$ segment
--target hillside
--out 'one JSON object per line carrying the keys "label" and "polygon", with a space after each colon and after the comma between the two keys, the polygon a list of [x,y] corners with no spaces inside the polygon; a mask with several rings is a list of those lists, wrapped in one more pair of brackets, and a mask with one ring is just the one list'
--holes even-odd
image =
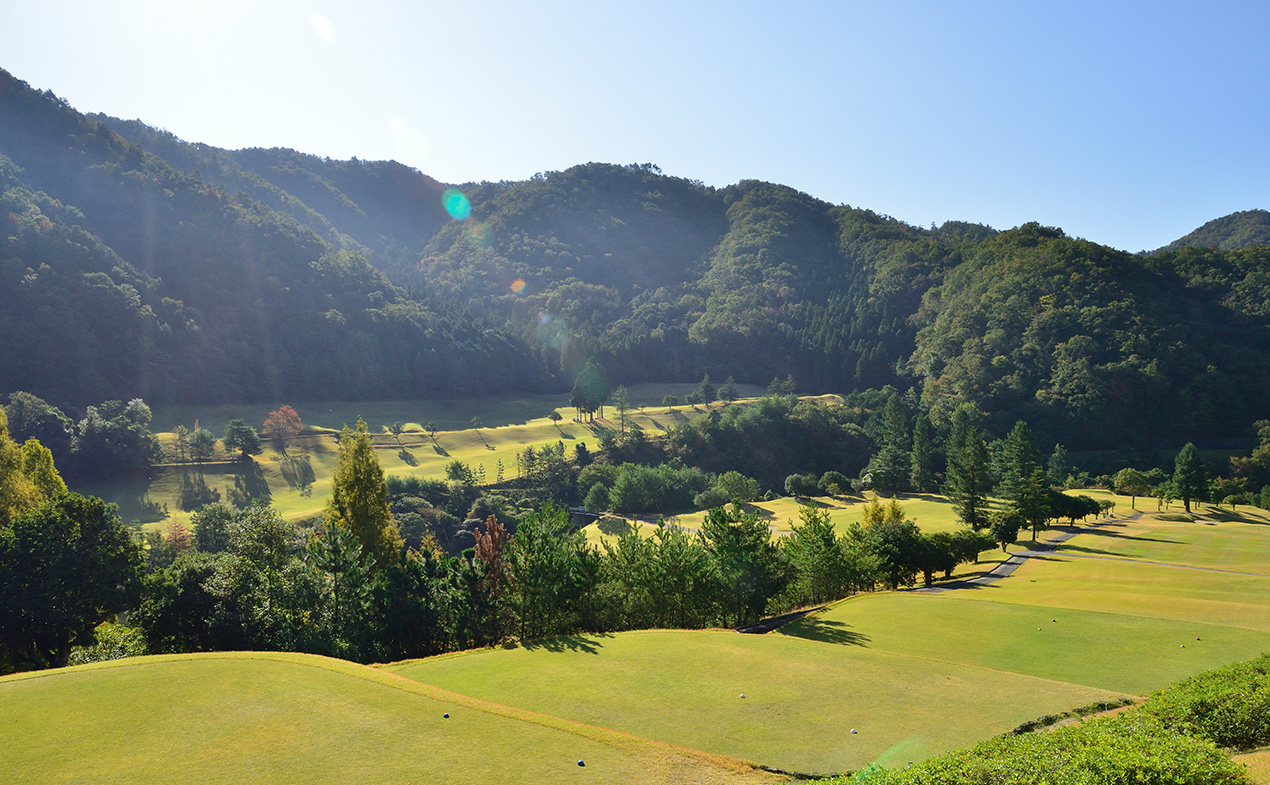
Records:
{"label": "hillside", "polygon": [[1227,251],[1256,246],[1270,244],[1270,211],[1255,209],[1244,211],[1238,211],[1211,221],[1173,242],[1153,252],[1158,253],[1177,250],[1185,247],[1214,248]]}
{"label": "hillside", "polygon": [[1221,219],[1188,236],[1199,245],[1141,257],[1073,238],[1035,222],[1003,232],[965,221],[925,229],[863,208],[831,204],[779,184],[747,180],[721,189],[665,174],[653,165],[585,164],[523,181],[459,185],[470,211],[451,218],[441,203],[448,186],[396,162],[334,161],[283,149],[224,150],[185,141],[136,121],[80,114],[63,101],[0,72],[0,197],[4,202],[0,274],[7,296],[0,314],[0,394],[25,389],[73,411],[103,399],[142,396],[155,405],[477,396],[503,391],[566,392],[586,360],[595,356],[619,383],[696,381],[704,374],[759,385],[792,374],[801,392],[912,389],[940,427],[954,408],[966,402],[992,414],[994,430],[1026,417],[1044,442],[1095,449],[1111,438],[1137,446],[1199,438],[1244,438],[1270,391],[1270,375],[1259,361],[1270,347],[1268,246],[1225,249],[1264,241],[1265,212],[1251,211]]}

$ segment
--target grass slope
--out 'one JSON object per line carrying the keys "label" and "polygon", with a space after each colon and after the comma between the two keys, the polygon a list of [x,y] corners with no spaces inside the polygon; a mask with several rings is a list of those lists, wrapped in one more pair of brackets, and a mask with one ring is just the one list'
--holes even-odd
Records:
{"label": "grass slope", "polygon": [[789,637],[741,635],[730,631],[681,631],[661,630],[568,638],[534,644],[451,655],[386,666],[393,672],[450,690],[725,755],[737,756],[789,771],[832,773],[857,769],[873,761],[901,763],[972,743],[1041,715],[1119,696],[1104,690],[965,665],[921,659],[854,646],[837,646]]}
{"label": "grass slope", "polygon": [[[203,464],[166,465],[153,468],[150,479],[132,479],[90,485],[76,489],[118,503],[124,520],[142,523],[148,529],[161,528],[173,521],[189,522],[190,512],[181,509],[182,488],[202,485],[228,501],[236,493],[265,499],[289,518],[303,518],[323,512],[338,449],[335,437],[344,424],[353,425],[359,416],[367,421],[381,466],[388,474],[443,477],[446,464],[455,459],[485,470],[485,482],[495,482],[500,459],[507,479],[515,477],[516,455],[525,449],[563,442],[569,454],[580,441],[596,450],[601,430],[617,429],[616,411],[606,408],[606,418],[592,423],[573,422],[567,395],[528,395],[458,400],[371,402],[314,402],[297,406],[306,430],[284,456],[269,447],[250,464],[224,460]],[[161,442],[171,449],[175,438],[170,431],[179,423],[191,428],[195,420],[219,437],[229,419],[240,417],[259,427],[273,405],[226,405],[156,410],[153,424]],[[677,394],[681,399],[696,386],[679,384],[644,384],[631,387],[632,404],[645,406],[631,411],[627,420],[652,433],[663,432],[678,422],[705,412],[707,407],[676,406],[669,410],[659,403],[664,394]],[[386,431],[388,426],[399,421],[407,428],[399,441]],[[439,427],[435,440],[422,430],[429,421]],[[762,394],[759,388],[742,385],[742,394]],[[563,416],[558,425],[547,418],[553,410]],[[473,416],[481,418],[482,427],[474,430],[470,423]]]}
{"label": "grass slope", "polygon": [[448,693],[368,667],[310,655],[225,653],[140,658],[0,679],[0,724],[6,740],[0,747],[0,768],[7,783],[93,782],[304,783],[504,783],[508,782],[761,783],[775,779],[741,762],[682,750],[604,729],[589,727]]}

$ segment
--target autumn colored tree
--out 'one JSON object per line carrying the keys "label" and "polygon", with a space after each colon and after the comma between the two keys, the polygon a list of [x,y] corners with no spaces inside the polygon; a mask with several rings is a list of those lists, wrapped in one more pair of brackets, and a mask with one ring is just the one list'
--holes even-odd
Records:
{"label": "autumn colored tree", "polygon": [[332,483],[332,494],[325,512],[328,525],[347,527],[358,537],[365,555],[373,558],[377,566],[381,568],[397,562],[403,541],[388,506],[386,484],[383,471],[377,459],[365,421],[359,418],[354,429],[343,427]]}
{"label": "autumn colored tree", "polygon": [[302,425],[300,417],[293,407],[289,405],[284,405],[277,410],[270,412],[268,418],[264,421],[262,429],[264,435],[274,443],[282,454],[286,455],[287,445],[301,433]]}

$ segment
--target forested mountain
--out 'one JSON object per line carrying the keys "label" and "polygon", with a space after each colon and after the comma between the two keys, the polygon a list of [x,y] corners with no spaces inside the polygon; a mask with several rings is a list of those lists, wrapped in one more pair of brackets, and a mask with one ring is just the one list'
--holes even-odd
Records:
{"label": "forested mountain", "polygon": [[[830,204],[781,185],[748,180],[722,189],[663,174],[653,165],[588,164],[512,182],[446,185],[395,162],[334,161],[283,149],[229,151],[187,142],[139,122],[79,114],[64,102],[0,71],[0,331],[0,394],[22,388],[71,409],[111,397],[166,402],[470,395],[515,389],[567,391],[579,369],[594,356],[617,383],[725,378],[760,384],[792,374],[803,392],[913,387],[937,424],[961,403],[974,403],[1003,429],[1020,416],[1034,423],[1040,439],[1075,447],[1120,439],[1133,443],[1244,435],[1270,390],[1262,360],[1270,343],[1270,257],[1263,210],[1233,214],[1183,238],[1183,246],[1142,257],[1066,236],[1059,230],[1031,223],[1002,233],[970,222],[922,228],[864,209]],[[463,209],[447,213],[446,197]]]}
{"label": "forested mountain", "polygon": [[1233,250],[1254,246],[1270,244],[1270,211],[1257,209],[1245,211],[1240,211],[1209,221],[1194,231],[1159,249],[1153,253],[1176,250],[1186,247],[1217,248],[1223,250]]}

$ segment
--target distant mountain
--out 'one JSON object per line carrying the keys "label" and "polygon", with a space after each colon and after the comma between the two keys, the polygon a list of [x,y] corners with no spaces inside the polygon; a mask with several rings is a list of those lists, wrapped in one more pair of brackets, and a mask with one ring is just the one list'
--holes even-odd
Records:
{"label": "distant mountain", "polygon": [[1175,250],[1184,247],[1216,248],[1222,250],[1234,250],[1253,246],[1270,245],[1270,211],[1256,209],[1245,211],[1239,211],[1208,222],[1196,230],[1157,250],[1153,253]]}
{"label": "distant mountain", "polygon": [[1267,213],[1253,210],[1211,223],[1187,238],[1204,247],[1176,247],[1140,257],[1070,237],[1034,222],[1006,231],[959,221],[928,229],[850,205],[834,205],[782,185],[749,180],[719,189],[663,173],[653,165],[584,164],[523,181],[459,184],[471,206],[470,218],[454,219],[442,206],[446,185],[395,162],[334,161],[283,149],[229,151],[185,141],[136,121],[86,115],[0,71],[0,395],[22,388],[70,409],[111,397],[167,402],[403,398],[569,389],[578,370],[594,356],[616,382],[726,380],[761,384],[792,374],[802,392],[908,389],[938,425],[963,403],[978,407],[995,433],[1025,417],[1043,442],[1063,441],[1070,449],[1244,434],[1270,392],[1270,244],[1225,250],[1264,239]]}

